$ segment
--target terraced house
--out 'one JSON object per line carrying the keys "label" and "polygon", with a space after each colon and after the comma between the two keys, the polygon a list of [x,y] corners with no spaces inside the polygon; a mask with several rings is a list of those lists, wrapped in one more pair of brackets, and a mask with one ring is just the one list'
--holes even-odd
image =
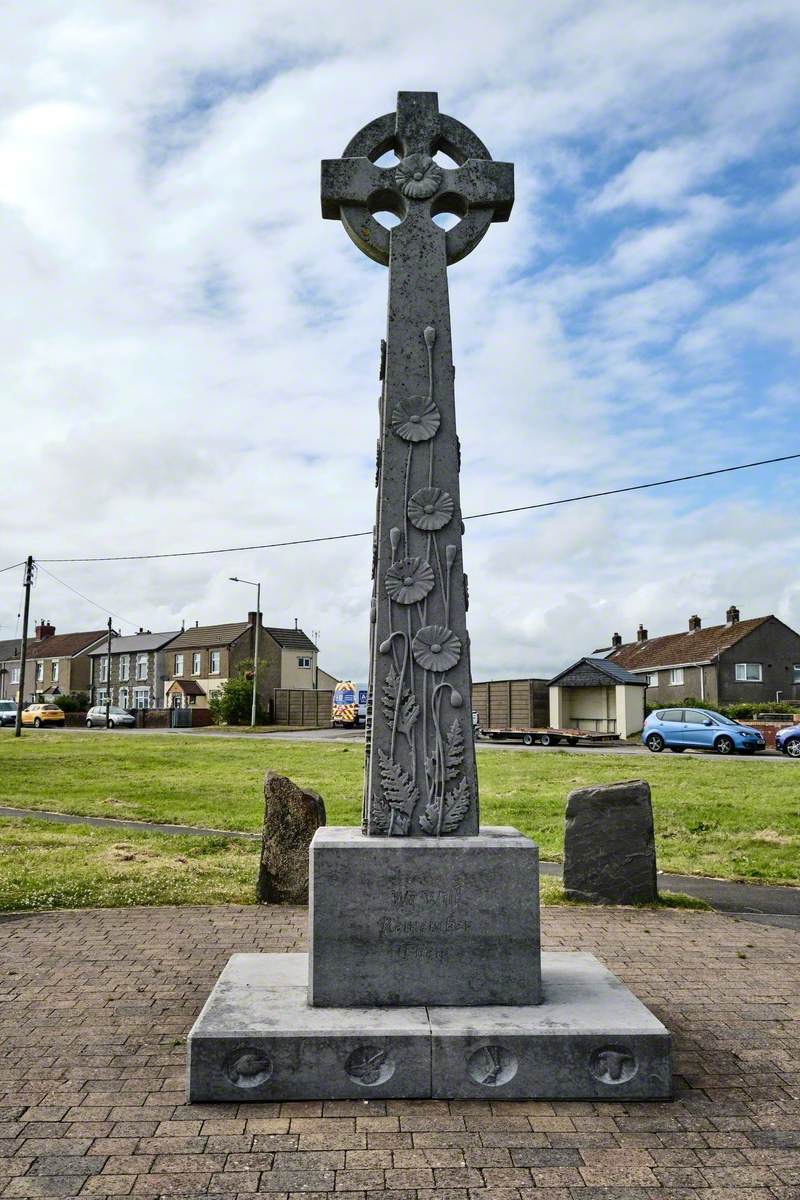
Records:
{"label": "terraced house", "polygon": [[48,701],[61,694],[89,693],[91,670],[90,651],[107,638],[107,629],[94,630],[57,635],[54,626],[42,621],[35,628],[35,638],[27,643],[27,659],[23,691],[24,702]]}
{"label": "terraced house", "polygon": [[20,681],[20,662],[21,642],[18,638],[10,640],[0,641],[0,699],[11,699],[16,700]]}
{"label": "terraced house", "polygon": [[109,662],[107,642],[91,651],[91,704],[104,705],[108,699],[110,703],[126,709],[145,709],[162,707],[164,683],[167,676],[167,646],[180,636],[181,630],[156,633],[141,630],[135,635],[113,638]]}
{"label": "terraced house", "polygon": [[635,642],[623,643],[619,633],[614,634],[611,647],[602,651],[613,662],[645,680],[647,684],[646,700],[650,705],[677,702],[688,697],[718,705],[726,705],[743,701],[769,702],[779,700],[800,702],[800,635],[775,616],[770,615],[742,620],[736,605],[727,610],[725,623],[704,628],[698,614],[689,617],[688,630],[652,638],[641,624]]}

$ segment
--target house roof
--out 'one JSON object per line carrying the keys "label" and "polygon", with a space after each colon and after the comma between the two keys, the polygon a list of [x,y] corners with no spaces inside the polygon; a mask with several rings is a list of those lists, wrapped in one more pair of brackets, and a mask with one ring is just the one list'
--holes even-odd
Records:
{"label": "house roof", "polygon": [[604,658],[584,657],[552,679],[547,686],[605,686],[622,684],[637,686],[646,686],[646,681],[626,670],[618,664]]}
{"label": "house roof", "polygon": [[186,695],[205,696],[205,692],[195,680],[176,679],[171,683],[167,689],[168,694],[176,687]]}
{"label": "house roof", "polygon": [[249,621],[207,626],[193,626],[180,633],[170,646],[171,650],[224,646],[230,645],[250,628]]}
{"label": "house roof", "polygon": [[275,627],[265,627],[266,631],[282,648],[317,651],[317,647],[309,637],[300,629]]}
{"label": "house roof", "polygon": [[[158,650],[178,636],[181,630],[171,632],[139,634],[115,638],[112,642],[112,655]],[[105,655],[107,647],[103,646],[90,651],[90,656],[97,657]]]}
{"label": "house roof", "polygon": [[36,659],[41,658],[48,658],[71,657],[92,646],[102,638],[107,638],[107,628],[93,631],[78,632],[52,636],[41,641],[29,641],[27,649],[28,658]]}
{"label": "house roof", "polygon": [[617,664],[629,670],[641,670],[711,661],[720,652],[729,648],[770,619],[770,615],[738,621],[734,624],[718,625],[625,644],[613,650],[604,661]]}
{"label": "house roof", "polygon": [[19,639],[0,641],[0,662],[19,657],[21,649],[21,643]]}

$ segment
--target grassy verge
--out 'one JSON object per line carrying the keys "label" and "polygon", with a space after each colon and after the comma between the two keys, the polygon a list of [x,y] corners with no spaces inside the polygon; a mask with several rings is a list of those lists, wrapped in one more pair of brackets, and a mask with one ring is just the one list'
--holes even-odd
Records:
{"label": "grassy verge", "polygon": [[[217,837],[186,837],[61,825],[30,819],[0,821],[0,911],[37,911],[65,908],[235,903],[254,904],[259,850],[259,844]],[[560,880],[543,877],[541,895],[542,904],[565,904]],[[665,902],[672,905],[675,898],[666,896]],[[704,907],[701,901],[690,906]]]}
{"label": "grassy verge", "polygon": [[[263,816],[262,781],[267,767],[285,773],[324,796],[329,824],[358,824],[364,751],[356,745],[178,736],[74,735],[46,731],[15,739],[9,731],[0,731],[0,805],[248,830],[258,830]],[[587,755],[522,753],[485,750],[478,755],[483,823],[514,825],[539,841],[543,858],[560,859],[563,846],[563,816],[567,792],[576,787],[634,777],[648,779],[653,791],[659,865],[663,871],[800,885],[800,765],[789,763],[669,756],[624,758],[602,753]]]}

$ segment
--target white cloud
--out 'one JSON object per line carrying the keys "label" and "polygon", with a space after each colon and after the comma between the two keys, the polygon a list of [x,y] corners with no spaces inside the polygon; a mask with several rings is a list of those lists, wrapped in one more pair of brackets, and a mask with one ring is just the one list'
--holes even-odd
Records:
{"label": "white cloud", "polygon": [[[337,155],[361,124],[393,106],[397,88],[439,88],[442,107],[474,127],[496,156],[516,161],[517,201],[510,223],[494,227],[475,253],[450,271],[465,511],[480,511],[692,470],[786,446],[795,375],[788,345],[797,334],[796,251],[786,235],[797,188],[779,161],[796,89],[790,71],[800,20],[780,2],[543,3],[501,0],[490,7],[393,0],[381,6],[238,2],[222,13],[210,0],[186,11],[160,0],[20,8],[7,20],[5,108],[0,116],[0,392],[5,436],[3,496],[21,498],[0,533],[0,567],[29,553],[50,557],[242,545],[369,528],[373,521],[378,342],[384,332],[386,272],[359,255],[339,226],[319,218],[318,160]],[[666,491],[468,524],[472,643],[476,675],[550,670],[639,623],[668,631],[692,611],[774,611],[800,624],[791,539],[774,529],[774,493],[763,481],[736,492]],[[146,628],[237,618],[250,598],[227,580],[232,572],[263,579],[267,620],[320,629],[324,666],[357,675],[365,670],[370,547],[365,540],[131,565],[53,565],[74,586]],[[104,616],[42,574],[34,601],[61,629],[94,627]],[[0,576],[0,638],[13,634],[20,586],[17,571]],[[761,392],[746,356],[771,354]],[[769,204],[754,162],[770,167]],[[754,452],[751,414],[762,414]]]}

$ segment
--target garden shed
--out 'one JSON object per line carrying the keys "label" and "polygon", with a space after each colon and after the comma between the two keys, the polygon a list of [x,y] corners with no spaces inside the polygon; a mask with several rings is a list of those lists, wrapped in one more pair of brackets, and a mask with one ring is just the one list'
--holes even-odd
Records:
{"label": "garden shed", "polygon": [[641,731],[644,723],[644,699],[646,688],[646,680],[603,658],[585,657],[552,679],[548,683],[550,726],[556,729],[580,729],[602,733],[615,733],[622,739]]}

